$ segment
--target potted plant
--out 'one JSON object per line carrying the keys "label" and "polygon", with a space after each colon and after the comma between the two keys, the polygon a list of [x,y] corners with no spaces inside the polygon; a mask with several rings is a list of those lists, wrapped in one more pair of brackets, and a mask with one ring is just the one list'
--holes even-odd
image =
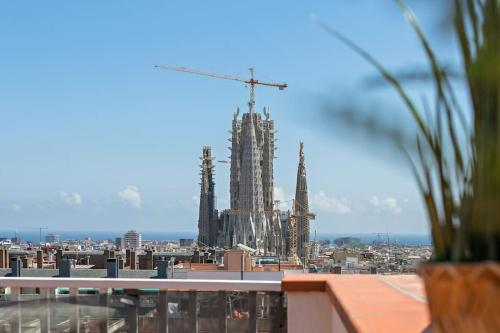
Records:
{"label": "potted plant", "polygon": [[383,77],[396,91],[411,115],[417,127],[416,148],[414,152],[406,148],[405,153],[410,162],[427,210],[434,250],[433,261],[421,266],[419,272],[425,284],[433,332],[500,332],[500,95],[500,0],[454,0],[454,17],[453,26],[460,49],[463,65],[463,78],[466,83],[470,106],[463,106],[458,102],[447,70],[440,65],[436,55],[410,9],[400,0],[395,0],[419,39],[429,64],[436,102],[433,110],[426,110],[413,100],[403,86],[402,82],[367,52],[343,35],[323,23],[318,22],[322,28],[351,48],[376,68]]}

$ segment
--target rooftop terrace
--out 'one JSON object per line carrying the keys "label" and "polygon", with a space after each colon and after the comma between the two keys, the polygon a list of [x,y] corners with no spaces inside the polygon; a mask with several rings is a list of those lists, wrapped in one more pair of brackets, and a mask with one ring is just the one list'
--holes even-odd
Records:
{"label": "rooftop terrace", "polygon": [[0,332],[80,332],[113,332],[117,331],[140,332],[333,332],[423,332],[429,324],[425,297],[421,281],[416,275],[327,275],[306,274],[285,276],[282,281],[188,280],[163,279],[105,278],[0,277],[0,287],[4,287],[6,293],[0,302]]}

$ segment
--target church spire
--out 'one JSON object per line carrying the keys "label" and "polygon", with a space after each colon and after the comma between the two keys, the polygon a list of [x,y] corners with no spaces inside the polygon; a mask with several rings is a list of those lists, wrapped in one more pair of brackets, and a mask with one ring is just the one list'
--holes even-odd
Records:
{"label": "church spire", "polygon": [[297,255],[301,258],[307,258],[309,249],[310,237],[309,217],[307,215],[309,212],[308,195],[306,173],[304,150],[304,143],[300,140],[299,151],[299,160],[297,174],[297,178],[295,198],[295,213],[299,216],[297,219]]}
{"label": "church spire", "polygon": [[215,192],[214,173],[213,171],[214,167],[212,162],[211,147],[209,146],[204,146],[202,156],[200,157],[201,161],[200,170],[201,179],[200,186],[201,187],[200,194],[199,215],[198,226],[199,232],[197,240],[206,245],[214,245],[214,240],[209,236],[213,233],[211,230],[211,222],[215,215]]}

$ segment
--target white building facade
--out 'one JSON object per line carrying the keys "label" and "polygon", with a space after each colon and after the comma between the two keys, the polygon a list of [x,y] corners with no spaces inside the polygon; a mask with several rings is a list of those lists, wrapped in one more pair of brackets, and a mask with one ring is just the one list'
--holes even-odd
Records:
{"label": "white building facade", "polygon": [[142,235],[136,231],[134,230],[130,230],[124,235],[123,240],[124,246],[125,248],[134,249],[140,249],[142,246]]}

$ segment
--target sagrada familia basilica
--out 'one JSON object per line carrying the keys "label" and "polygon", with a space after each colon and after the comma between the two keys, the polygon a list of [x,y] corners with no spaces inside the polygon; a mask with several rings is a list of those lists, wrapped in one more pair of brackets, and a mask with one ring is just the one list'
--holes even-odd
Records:
{"label": "sagrada familia basilica", "polygon": [[274,201],[274,190],[273,163],[275,156],[275,127],[268,111],[264,108],[262,114],[254,111],[254,101],[251,97],[249,104],[249,110],[240,117],[240,109],[233,114],[231,135],[230,184],[230,207],[221,211],[217,211],[214,176],[214,165],[210,146],[204,146],[201,158],[201,186],[198,227],[199,228],[198,241],[204,245],[231,248],[239,244],[253,249],[260,254],[293,255],[299,258],[308,257],[310,238],[309,221],[314,215],[309,213],[306,173],[303,142],[300,143],[295,199],[291,211],[279,211],[279,202]]}

